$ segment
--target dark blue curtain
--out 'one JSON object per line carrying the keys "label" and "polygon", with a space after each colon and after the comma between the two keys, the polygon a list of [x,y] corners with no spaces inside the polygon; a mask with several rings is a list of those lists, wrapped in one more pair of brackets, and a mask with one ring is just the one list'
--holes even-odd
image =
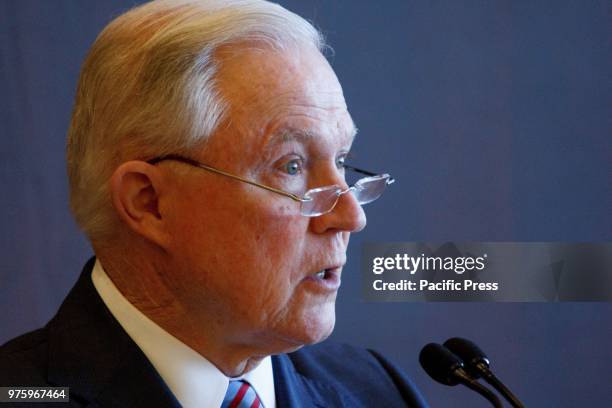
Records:
{"label": "dark blue curtain", "polygon": [[[608,303],[529,304],[439,303],[367,303],[361,300],[359,262],[360,242],[411,241],[610,241],[612,224],[611,57],[610,1],[453,1],[287,0],[280,3],[307,18],[324,31],[335,52],[329,57],[344,87],[346,98],[360,132],[355,145],[355,164],[391,173],[398,181],[384,198],[367,208],[369,226],[352,240],[338,305],[338,324],[333,339],[379,349],[408,371],[434,407],[489,406],[466,389],[450,389],[432,382],[418,366],[417,357],[421,345],[459,335],[477,340],[490,353],[500,374],[529,407],[607,406],[612,400],[610,381],[612,306]],[[2,224],[0,274],[0,342],[44,324],[54,313],[92,251],[68,214],[64,143],[80,62],[102,26],[138,1],[0,0],[0,219]]]}

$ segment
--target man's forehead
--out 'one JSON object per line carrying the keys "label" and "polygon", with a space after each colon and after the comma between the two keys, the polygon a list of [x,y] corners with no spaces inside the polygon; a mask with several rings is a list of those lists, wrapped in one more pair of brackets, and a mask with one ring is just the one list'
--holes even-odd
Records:
{"label": "man's forehead", "polygon": [[336,108],[346,108],[341,88],[333,70],[325,58],[318,50],[308,46],[284,50],[276,50],[269,48],[254,48],[244,45],[237,45],[229,51],[225,51],[219,54],[220,68],[217,75],[217,89],[220,94],[234,102],[241,102],[237,108],[264,103],[273,105],[275,100],[281,104],[315,96],[318,101],[328,101],[330,105]]}
{"label": "man's forehead", "polygon": [[341,87],[332,69],[318,50],[308,48],[282,51],[266,49],[255,49],[242,46],[225,53],[219,74],[218,90],[228,102],[226,139],[246,148],[271,149],[281,144],[296,142],[313,146],[350,147],[357,131],[346,105]]}

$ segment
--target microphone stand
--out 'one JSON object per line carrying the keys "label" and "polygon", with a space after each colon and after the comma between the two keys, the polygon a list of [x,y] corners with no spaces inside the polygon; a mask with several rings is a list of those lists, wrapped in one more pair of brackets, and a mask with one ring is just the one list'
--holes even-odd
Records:
{"label": "microphone stand", "polygon": [[512,406],[514,408],[524,408],[524,406],[512,392],[502,383],[484,363],[480,362],[475,366],[482,375],[486,382],[493,386]]}
{"label": "microphone stand", "polygon": [[483,396],[485,398],[496,408],[503,408],[501,402],[497,396],[491,391],[465,373],[462,369],[456,369],[453,374],[462,384]]}

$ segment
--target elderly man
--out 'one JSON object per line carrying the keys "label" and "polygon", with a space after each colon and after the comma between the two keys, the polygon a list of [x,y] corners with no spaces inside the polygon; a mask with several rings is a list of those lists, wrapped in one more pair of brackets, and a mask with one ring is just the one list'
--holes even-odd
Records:
{"label": "elderly man", "polygon": [[[363,229],[366,221],[361,205],[377,199],[392,179],[345,165],[356,130],[345,103],[339,82],[321,52],[325,46],[319,33],[303,19],[272,3],[255,0],[154,1],[129,11],[109,24],[94,43],[82,69],[68,140],[68,160],[72,211],[90,240],[96,256],[86,265],[77,283],[49,325],[5,344],[0,351],[0,385],[46,385],[70,387],[71,405],[108,407],[139,406],[231,407],[344,406],[425,406],[408,378],[376,352],[329,344],[302,347],[323,341],[332,331],[335,320],[334,306],[350,233]],[[363,178],[350,188],[346,181],[349,172],[359,172]]]}

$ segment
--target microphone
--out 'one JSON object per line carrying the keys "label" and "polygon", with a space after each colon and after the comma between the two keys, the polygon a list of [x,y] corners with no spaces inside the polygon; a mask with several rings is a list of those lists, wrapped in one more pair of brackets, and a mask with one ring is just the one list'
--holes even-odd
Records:
{"label": "microphone", "polygon": [[515,408],[524,408],[524,406],[512,392],[494,375],[490,369],[490,361],[482,350],[474,343],[466,339],[456,337],[447,340],[443,345],[449,350],[464,361],[466,370],[472,377],[477,378],[483,377],[485,381],[491,385]]}
{"label": "microphone", "polygon": [[502,408],[502,404],[495,394],[472,378],[464,369],[462,361],[447,349],[441,345],[434,343],[428,343],[421,351],[419,355],[419,362],[428,375],[438,382],[446,385],[453,386],[460,383],[477,392],[483,396],[497,408]]}

